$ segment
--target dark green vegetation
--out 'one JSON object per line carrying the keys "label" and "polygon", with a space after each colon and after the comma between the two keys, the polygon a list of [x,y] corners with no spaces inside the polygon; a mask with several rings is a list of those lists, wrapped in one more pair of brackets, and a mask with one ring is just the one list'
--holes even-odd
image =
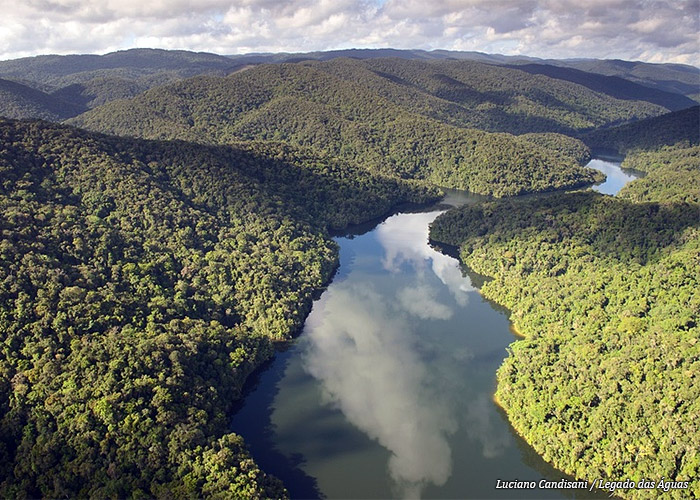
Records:
{"label": "dark green vegetation", "polygon": [[[613,199],[587,192],[525,202],[491,203],[448,214],[433,227],[434,238],[461,244],[469,265],[496,278],[483,291],[509,307],[528,340],[516,344],[500,375],[499,397],[517,428],[548,460],[568,471],[588,477],[691,477],[698,473],[697,413],[698,207],[698,107],[655,118],[689,102],[684,98],[576,71],[497,66],[514,59],[463,53],[458,57],[490,62],[439,60],[456,55],[448,52],[351,52],[357,59],[336,59],[335,55],[287,55],[330,60],[247,67],[282,56],[227,57],[179,51],[132,50],[99,56],[49,56],[0,63],[0,82],[1,114],[61,120],[94,107],[71,122],[91,129],[136,138],[110,137],[40,122],[0,121],[0,336],[0,492],[5,496],[283,496],[282,485],[259,470],[227,426],[227,414],[247,375],[272,353],[273,341],[290,338],[308,314],[312,297],[330,278],[338,257],[326,231],[381,215],[399,202],[432,200],[436,193],[415,180],[502,196],[580,186],[599,179],[599,173],[580,167],[590,156],[589,146],[627,153],[626,164],[649,173]],[[636,82],[665,91],[691,94],[698,69],[603,61],[591,71],[614,77],[633,75]]]}
{"label": "dark green vegetation", "polygon": [[683,147],[700,143],[700,106],[695,106],[690,108],[607,130],[596,131],[586,134],[582,138],[591,148],[611,150],[623,154],[638,151],[652,151],[667,146],[676,146]]}
{"label": "dark green vegetation", "polygon": [[134,79],[150,77],[157,75],[169,75],[170,82],[174,78],[185,78],[205,73],[226,74],[240,65],[229,58],[215,54],[185,51],[153,49],[133,49],[111,53],[104,55],[48,55],[4,61],[0,61],[0,76],[10,79],[33,82],[55,90],[74,84],[87,82],[95,78],[114,77]]}
{"label": "dark green vegetation", "polygon": [[624,187],[619,196],[637,202],[653,201],[658,202],[677,202],[700,203],[700,107],[695,107],[603,131],[592,132],[582,138],[594,149],[609,149],[626,156],[621,166],[646,172],[650,175]]}
{"label": "dark green vegetation", "polygon": [[[659,137],[668,137],[668,127],[657,127],[655,136],[648,122],[643,128],[626,127],[612,133],[616,141],[628,137],[626,144],[640,146],[639,134],[642,129],[653,150],[634,150],[625,161],[630,167],[646,169],[648,176],[629,185],[615,198],[588,191],[520,201],[493,202],[452,211],[437,219],[431,229],[431,239],[460,246],[463,261],[477,272],[495,278],[484,285],[481,292],[512,310],[511,321],[527,339],[515,342],[498,375],[497,397],[515,427],[548,462],[579,478],[639,479],[690,481],[690,490],[670,492],[671,498],[700,497],[700,361],[700,168],[697,124],[679,113],[656,121],[681,132],[669,139],[674,146],[657,147]],[[633,497],[656,496],[653,491],[631,490],[617,493]]]}
{"label": "dark green vegetation", "polygon": [[[260,66],[225,78],[198,78],[155,90],[129,103],[115,103],[82,116],[77,122],[116,128],[122,126],[118,121],[110,122],[106,115],[113,112],[158,114],[161,120],[174,122],[173,127],[186,125],[179,120],[191,119],[196,130],[203,119],[213,120],[205,125],[214,128],[222,118],[250,121],[248,114],[264,106],[277,110],[282,105],[275,102],[282,97],[293,99],[304,98],[307,103],[348,120],[361,120],[371,113],[373,120],[395,120],[401,112],[464,128],[475,127],[485,131],[517,133],[540,132],[575,132],[662,114],[666,108],[646,102],[617,99],[576,84],[514,69],[467,61],[416,61],[396,59],[378,59],[368,60],[336,59],[332,61]],[[188,108],[170,103],[170,109],[163,101],[178,97],[196,100]]]}
{"label": "dark green vegetation", "polygon": [[[132,49],[101,55],[40,56],[0,62],[0,77],[27,85],[78,107],[71,116],[113,100],[133,97],[150,88],[198,75],[226,75],[253,65],[273,63],[311,61],[328,61],[340,58],[363,60],[394,58],[408,61],[442,63],[448,61],[480,62],[495,65],[509,65],[544,74],[561,83],[573,82],[610,97],[641,100],[661,105],[668,110],[674,110],[691,104],[686,95],[698,99],[700,74],[696,68],[690,66],[634,62],[590,60],[576,61],[539,60],[534,58],[492,55],[475,52],[400,50],[391,49],[373,50],[345,50],[299,54],[256,54],[225,56],[207,53],[150,49]],[[32,118],[49,118],[27,110],[21,117]],[[566,104],[552,101],[547,106]],[[579,107],[568,111],[581,112]],[[63,118],[49,117],[54,120]]]}
{"label": "dark green vegetation", "polygon": [[633,82],[617,76],[607,76],[575,69],[543,64],[520,64],[513,67],[532,74],[538,74],[582,85],[590,89],[619,99],[647,101],[662,106],[671,111],[679,110],[696,105],[695,101],[679,93],[664,91]]}
{"label": "dark green vegetation", "polygon": [[623,166],[648,172],[649,175],[623,188],[619,195],[627,199],[637,202],[653,201],[658,202],[675,202],[700,203],[700,146],[696,145],[687,147],[680,146],[672,147],[664,147],[656,151],[639,151],[629,154],[623,162]]}
{"label": "dark green vegetation", "polygon": [[376,217],[400,201],[426,201],[436,193],[414,184],[372,176],[365,171],[281,145],[250,144],[237,147],[207,147],[178,142],[163,143],[106,137],[44,122],[22,122],[0,121],[0,231],[0,330],[2,337],[0,360],[0,491],[3,497],[241,496],[283,496],[281,484],[260,471],[248,456],[239,437],[229,433],[227,415],[247,375],[272,353],[273,339],[288,339],[306,317],[313,294],[329,279],[337,261],[335,245],[323,230]]}
{"label": "dark green vegetation", "polygon": [[586,72],[595,73],[608,76],[615,76],[653,88],[669,92],[685,95],[697,101],[700,99],[700,71],[697,67],[679,64],[655,64],[638,61],[608,60],[600,60],[590,59],[588,60],[554,61],[545,61],[557,65],[571,67]]}
{"label": "dark green vegetation", "polygon": [[51,121],[59,121],[74,116],[88,109],[48,94],[17,82],[0,79],[0,116],[11,118],[25,118],[30,117],[39,118]]}
{"label": "dark green vegetation", "polygon": [[[24,108],[22,113],[6,114],[0,108],[0,115],[13,118],[40,118],[55,121],[63,120],[110,101],[133,97],[150,88],[201,74],[226,75],[244,65],[226,57],[213,54],[152,49],[133,49],[102,55],[71,55],[67,56],[49,55],[0,62],[0,77],[15,81],[46,93],[43,99],[46,107],[71,105],[61,113],[47,114]],[[5,94],[6,107],[13,101],[12,96]]]}
{"label": "dark green vegetation", "polygon": [[584,185],[596,180],[597,174],[578,165],[588,154],[579,142],[560,135],[518,137],[510,133],[568,133],[659,114],[664,108],[646,102],[615,99],[578,85],[516,70],[470,62],[429,62],[383,59],[361,61],[338,59],[330,62],[260,66],[226,77],[198,77],[151,90],[128,101],[111,102],[71,120],[72,124],[102,132],[156,139],[180,139],[209,144],[224,144],[240,140],[276,140],[310,148],[362,166],[370,171],[407,178],[422,178],[441,185],[501,196]]}

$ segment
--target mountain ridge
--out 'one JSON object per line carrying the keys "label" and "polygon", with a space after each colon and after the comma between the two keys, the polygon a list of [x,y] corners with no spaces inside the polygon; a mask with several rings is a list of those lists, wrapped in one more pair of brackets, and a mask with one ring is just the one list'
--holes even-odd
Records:
{"label": "mountain ridge", "polygon": [[531,57],[439,50],[369,49],[355,49],[302,53],[250,54],[224,56],[206,52],[156,49],[130,49],[99,55],[47,55],[0,61],[0,78],[11,80],[70,101],[75,104],[92,108],[114,99],[130,98],[150,88],[199,75],[228,75],[252,65],[328,61],[345,58],[367,61],[389,57],[417,61],[475,61],[498,66],[520,66],[545,65],[551,77],[566,67],[571,71],[585,71],[591,88],[610,92],[611,77],[621,78],[646,88],[633,88],[637,96],[662,105],[671,111],[690,104],[689,97],[700,99],[700,69],[690,66],[605,60],[549,60]]}

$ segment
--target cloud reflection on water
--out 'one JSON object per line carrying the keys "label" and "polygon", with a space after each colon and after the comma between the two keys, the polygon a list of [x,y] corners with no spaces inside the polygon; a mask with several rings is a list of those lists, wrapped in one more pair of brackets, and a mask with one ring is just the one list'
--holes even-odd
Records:
{"label": "cloud reflection on water", "polygon": [[421,284],[415,287],[407,287],[400,289],[397,294],[398,304],[407,312],[422,319],[437,319],[447,320],[453,316],[453,310],[448,306],[437,301],[436,297],[437,290],[425,284]]}
{"label": "cloud reflection on water", "polygon": [[[462,393],[464,380],[455,380],[453,366],[468,363],[472,356],[467,346],[454,349],[426,337],[420,328],[431,328],[429,321],[443,321],[453,317],[455,307],[465,307],[468,302],[468,292],[474,291],[467,277],[463,276],[457,261],[432,249],[428,244],[428,225],[441,212],[429,212],[389,218],[374,231],[383,251],[382,266],[391,276],[397,274],[411,279],[410,284],[400,287],[396,294],[382,295],[376,287],[377,276],[360,272],[351,274],[345,281],[336,283],[324,293],[307,320],[304,350],[305,369],[321,382],[325,400],[341,410],[348,420],[392,453],[388,466],[390,474],[404,497],[418,497],[426,484],[443,485],[452,473],[452,454],[448,438],[458,430],[460,414],[454,398],[455,390]],[[448,305],[439,300],[439,289],[430,271],[447,287],[454,298],[454,304]],[[409,265],[413,272],[400,273],[404,264]]]}
{"label": "cloud reflection on water", "polygon": [[463,275],[457,260],[434,250],[428,245],[429,233],[429,225],[441,212],[436,211],[415,214],[390,217],[375,230],[376,237],[386,252],[381,262],[386,270],[395,273],[399,272],[402,264],[406,263],[411,264],[420,278],[429,267],[450,291],[460,306],[465,306],[468,301],[468,292],[475,291],[468,278]]}
{"label": "cloud reflection on water", "polygon": [[422,485],[429,483],[443,485],[451,473],[451,452],[447,437],[457,430],[457,421],[448,399],[442,398],[427,367],[418,354],[417,335],[406,313],[396,308],[370,286],[344,283],[342,287],[336,287],[327,291],[317,305],[307,324],[305,358],[306,370],[323,383],[324,397],[341,410],[348,420],[393,453],[389,462],[389,473],[402,490],[402,496],[418,496]]}

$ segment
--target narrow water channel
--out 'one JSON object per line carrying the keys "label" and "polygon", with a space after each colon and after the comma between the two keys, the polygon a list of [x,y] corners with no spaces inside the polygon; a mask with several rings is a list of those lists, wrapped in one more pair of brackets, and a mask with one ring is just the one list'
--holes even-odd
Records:
{"label": "narrow water channel", "polygon": [[603,194],[615,195],[628,183],[644,175],[644,173],[633,169],[622,169],[619,162],[608,159],[592,159],[587,166],[603,172],[606,176],[606,180],[592,187],[592,189]]}
{"label": "narrow water channel", "polygon": [[[568,498],[571,492],[555,490],[496,490],[497,480],[557,481],[566,476],[545,463],[511,428],[501,410],[493,403],[496,370],[507,354],[506,347],[515,340],[505,311],[484,299],[457,260],[428,246],[428,226],[444,209],[443,205],[424,212],[394,214],[367,232],[336,238],[340,246],[340,267],[332,283],[315,304],[297,341],[251,379],[244,400],[232,419],[232,429],[243,436],[260,467],[283,480],[293,498]],[[466,193],[451,191],[442,203],[457,206],[479,200]]]}

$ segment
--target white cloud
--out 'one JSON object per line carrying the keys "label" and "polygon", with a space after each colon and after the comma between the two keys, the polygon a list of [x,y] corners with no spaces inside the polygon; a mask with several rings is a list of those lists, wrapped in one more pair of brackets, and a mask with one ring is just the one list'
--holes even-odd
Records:
{"label": "white cloud", "polygon": [[542,57],[602,57],[700,63],[698,40],[699,0],[539,0],[388,0],[384,3],[368,0],[293,0],[282,2],[271,0],[32,0],[21,2],[0,0],[4,18],[0,34],[0,59],[45,53],[98,53],[147,43],[152,47],[176,48],[234,54],[250,51],[307,51],[354,47],[383,47],[437,49],[461,49],[510,54],[522,53]]}

